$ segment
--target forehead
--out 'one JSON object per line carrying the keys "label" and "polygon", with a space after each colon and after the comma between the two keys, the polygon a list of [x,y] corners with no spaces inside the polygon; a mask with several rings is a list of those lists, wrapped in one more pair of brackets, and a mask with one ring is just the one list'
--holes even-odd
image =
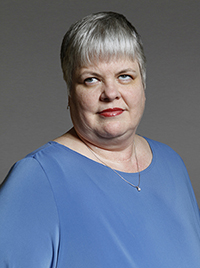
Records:
{"label": "forehead", "polygon": [[133,60],[129,58],[112,58],[114,59],[106,60],[102,60],[94,61],[85,65],[81,66],[76,69],[75,74],[78,74],[83,73],[89,71],[114,71],[119,72],[126,69],[131,69],[135,71],[139,71],[139,65],[137,60],[135,59]]}

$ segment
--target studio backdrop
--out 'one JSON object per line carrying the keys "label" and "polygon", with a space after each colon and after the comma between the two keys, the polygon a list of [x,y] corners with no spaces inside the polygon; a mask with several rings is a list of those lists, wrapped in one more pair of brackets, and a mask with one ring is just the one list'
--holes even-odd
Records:
{"label": "studio backdrop", "polygon": [[114,11],[124,14],[132,23],[141,35],[144,45],[147,61],[147,70],[146,109],[137,133],[142,135],[166,143],[181,155],[187,167],[197,199],[200,206],[200,114],[200,48],[200,1],[192,0],[156,0],[150,1],[146,0],[86,0],[60,0],[56,1],[38,0],[8,0],[0,2],[0,48],[1,61],[0,78],[1,83],[0,92],[0,139],[1,157],[0,180],[4,179],[11,166],[30,152],[65,132],[72,126],[67,108],[67,89],[62,77],[59,58],[60,47],[63,36],[71,24],[86,15],[100,11]]}

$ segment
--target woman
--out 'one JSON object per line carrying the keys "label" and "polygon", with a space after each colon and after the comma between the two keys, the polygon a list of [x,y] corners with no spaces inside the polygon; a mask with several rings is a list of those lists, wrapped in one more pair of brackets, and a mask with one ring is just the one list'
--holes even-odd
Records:
{"label": "woman", "polygon": [[0,242],[0,267],[40,268],[53,267],[69,268],[90,267],[121,267],[131,268],[138,267],[200,267],[200,224],[199,211],[186,169],[180,157],[169,147],[158,142],[137,135],[136,131],[144,110],[145,102],[145,58],[141,41],[135,29],[122,15],[110,12],[103,12],[88,16],[70,27],[63,40],[61,51],[61,60],[64,77],[69,91],[69,104],[73,127],[65,134],[40,148],[15,164],[1,190],[0,199]]}

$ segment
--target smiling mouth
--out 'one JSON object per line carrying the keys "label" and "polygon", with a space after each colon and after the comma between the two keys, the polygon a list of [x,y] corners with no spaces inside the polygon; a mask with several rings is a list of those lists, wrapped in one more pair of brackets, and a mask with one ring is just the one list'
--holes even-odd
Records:
{"label": "smiling mouth", "polygon": [[123,113],[124,111],[123,109],[119,108],[108,108],[110,109],[106,109],[98,113],[102,116],[105,117],[114,117],[119,115]]}

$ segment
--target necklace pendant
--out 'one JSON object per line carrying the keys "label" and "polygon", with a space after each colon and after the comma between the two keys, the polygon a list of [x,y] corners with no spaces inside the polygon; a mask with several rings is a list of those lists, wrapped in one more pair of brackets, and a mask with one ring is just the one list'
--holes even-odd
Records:
{"label": "necklace pendant", "polygon": [[139,191],[140,193],[141,189],[138,185],[137,187],[138,193]]}

